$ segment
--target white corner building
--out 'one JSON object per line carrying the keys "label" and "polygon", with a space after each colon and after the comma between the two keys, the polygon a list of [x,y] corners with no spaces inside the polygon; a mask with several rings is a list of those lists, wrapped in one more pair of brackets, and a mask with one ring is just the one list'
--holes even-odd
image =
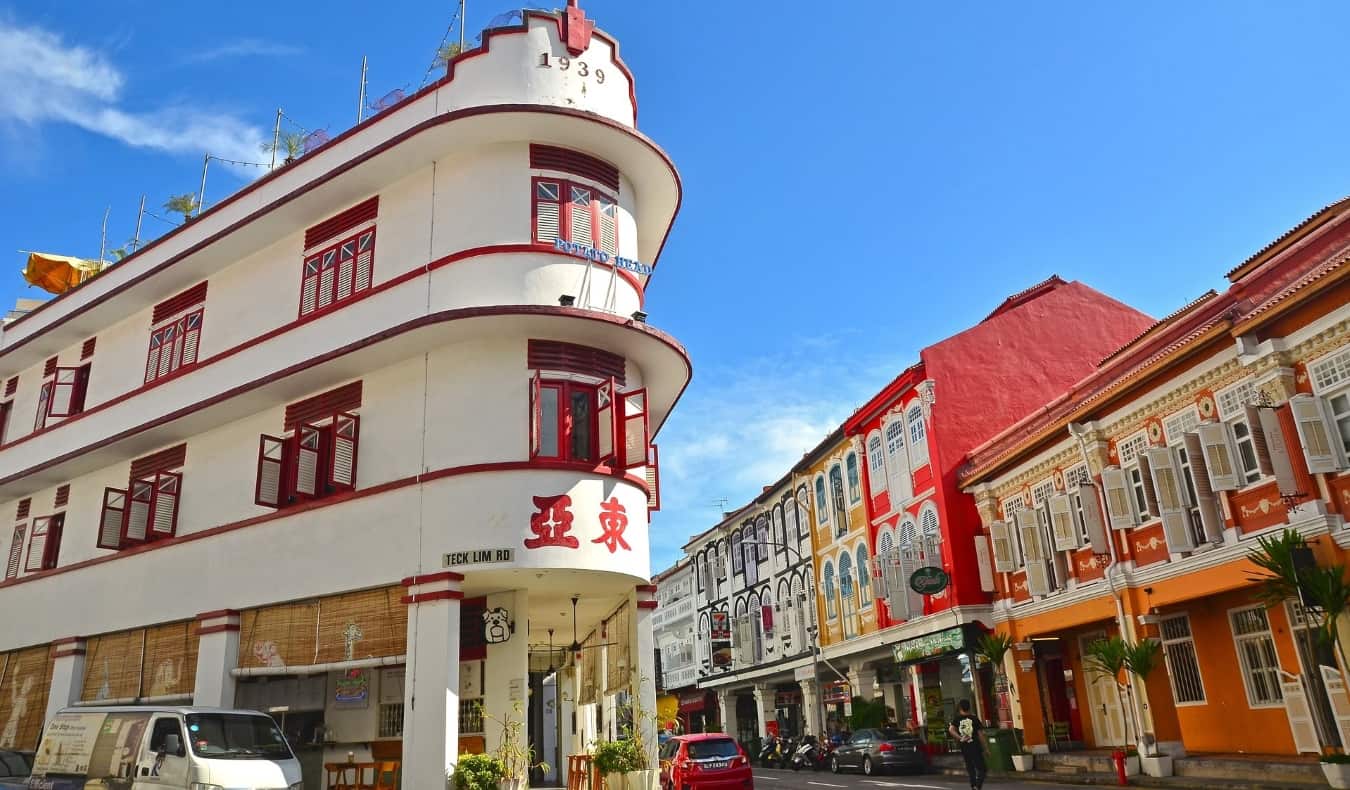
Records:
{"label": "white corner building", "polygon": [[667,155],[636,129],[635,83],[614,42],[572,5],[558,13],[526,11],[450,62],[445,78],[233,195],[95,278],[7,324],[0,339],[0,517],[13,520],[0,528],[0,747],[32,749],[51,714],[69,705],[161,703],[244,707],[273,712],[301,756],[308,786],[321,787],[323,761],[401,759],[404,787],[440,788],[458,753],[495,749],[505,717],[525,720],[524,736],[549,768],[535,783],[562,781],[568,756],[622,726],[628,698],[655,709],[648,518],[658,503],[655,436],[690,379],[691,365],[681,344],[645,322],[644,293],[681,201],[680,178]]}

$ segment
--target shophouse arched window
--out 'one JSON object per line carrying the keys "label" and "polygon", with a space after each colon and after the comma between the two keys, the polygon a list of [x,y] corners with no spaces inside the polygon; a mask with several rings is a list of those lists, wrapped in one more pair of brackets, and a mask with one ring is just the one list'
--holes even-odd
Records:
{"label": "shophouse arched window", "polygon": [[848,513],[845,501],[843,475],[840,465],[836,463],[829,470],[830,482],[830,492],[833,509],[832,516],[834,520],[836,535],[842,535],[848,532]]}
{"label": "shophouse arched window", "polygon": [[775,506],[772,512],[772,517],[774,528],[774,540],[778,545],[775,547],[780,553],[787,544],[788,537],[786,532],[782,505],[780,504]]}
{"label": "shophouse arched window", "polygon": [[911,458],[915,467],[920,466],[928,460],[928,453],[926,439],[926,431],[921,407],[916,404],[909,408],[906,418],[909,426]]}
{"label": "shophouse arched window", "polygon": [[828,619],[832,620],[837,617],[836,603],[835,594],[836,596],[835,573],[833,562],[827,560],[824,565],[823,574],[823,583],[826,613]]}
{"label": "shophouse arched window", "polygon": [[743,566],[742,562],[743,558],[741,532],[738,530],[732,533],[731,540],[732,568],[732,573],[743,573]]}
{"label": "shophouse arched window", "polygon": [[867,453],[869,466],[869,482],[872,493],[876,494],[887,489],[885,462],[885,451],[880,434],[874,434],[869,437]]}
{"label": "shophouse arched window", "polygon": [[809,500],[808,492],[806,486],[802,485],[798,489],[795,499],[791,506],[796,526],[798,538],[803,541],[810,537],[810,526],[809,511],[806,504]]}
{"label": "shophouse arched window", "polygon": [[865,545],[859,544],[856,549],[856,564],[858,571],[858,584],[860,605],[865,608],[871,605],[872,598],[871,581],[871,566],[868,560],[868,553]]}
{"label": "shophouse arched window", "polygon": [[756,546],[758,561],[763,562],[770,557],[771,541],[769,527],[769,516],[761,514],[757,520],[758,542]]}
{"label": "shophouse arched window", "polygon": [[828,525],[829,521],[829,506],[827,497],[824,476],[818,475],[815,481],[815,496],[817,520],[820,527],[824,527]]}
{"label": "shophouse arched window", "polygon": [[860,471],[858,467],[858,461],[855,453],[850,452],[847,456],[845,461],[847,476],[849,504],[855,504],[861,500]]}
{"label": "shophouse arched window", "polygon": [[902,416],[896,415],[885,427],[886,462],[888,486],[893,510],[899,510],[910,497],[912,492],[911,466],[905,448],[905,423]]}
{"label": "shophouse arched window", "polygon": [[838,563],[839,584],[840,594],[847,599],[851,599],[854,594],[852,568],[853,561],[850,553],[846,550],[840,555]]}

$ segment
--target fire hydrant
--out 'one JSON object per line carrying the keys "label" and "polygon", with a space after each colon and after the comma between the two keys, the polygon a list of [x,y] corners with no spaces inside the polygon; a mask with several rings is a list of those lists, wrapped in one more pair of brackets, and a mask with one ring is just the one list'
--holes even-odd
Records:
{"label": "fire hydrant", "polygon": [[1119,749],[1112,752],[1111,756],[1116,769],[1119,786],[1127,786],[1128,784],[1126,769],[1126,755],[1125,751]]}

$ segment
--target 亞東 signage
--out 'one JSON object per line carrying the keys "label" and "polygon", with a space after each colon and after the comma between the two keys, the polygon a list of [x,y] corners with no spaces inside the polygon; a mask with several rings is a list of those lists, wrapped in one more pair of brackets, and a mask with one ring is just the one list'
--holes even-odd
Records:
{"label": "\u4e9e\u6771 signage", "polygon": [[902,663],[919,661],[928,658],[937,657],[964,649],[966,645],[965,630],[961,625],[899,642],[893,646],[895,660]]}
{"label": "\u4e9e\u6771 signage", "polygon": [[950,580],[948,575],[942,568],[928,566],[919,568],[912,573],[909,582],[914,592],[924,595],[933,595],[939,593],[946,588]]}
{"label": "\u4e9e\u6771 signage", "polygon": [[643,275],[651,275],[654,267],[634,260],[615,255],[581,244],[560,239],[555,239],[555,251],[597,262],[604,264],[612,264],[617,268]]}
{"label": "\u4e9e\u6771 signage", "polygon": [[483,549],[450,552],[443,555],[443,567],[452,567],[468,565],[506,563],[513,562],[513,548],[491,548]]}

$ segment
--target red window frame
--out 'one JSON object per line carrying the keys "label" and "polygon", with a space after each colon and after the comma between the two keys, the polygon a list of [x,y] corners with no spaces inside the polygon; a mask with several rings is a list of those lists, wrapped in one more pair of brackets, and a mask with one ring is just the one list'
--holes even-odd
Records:
{"label": "red window frame", "polygon": [[48,379],[44,382],[40,391],[34,431],[45,429],[48,419],[64,419],[81,413],[84,409],[92,363],[87,363],[77,367],[55,367]]}
{"label": "red window frame", "polygon": [[6,565],[4,579],[15,579],[19,574],[23,554],[24,540],[26,533],[26,521],[15,525]]}
{"label": "red window frame", "polygon": [[368,290],[373,282],[374,255],[376,243],[376,228],[372,225],[303,255],[302,265],[299,310],[300,316],[322,313],[343,303],[355,295]]}
{"label": "red window frame", "polygon": [[121,549],[174,537],[176,533],[183,476],[180,472],[162,471],[131,479],[127,489],[106,488],[99,523],[98,548]]}
{"label": "red window frame", "polygon": [[[165,377],[178,370],[196,364],[200,346],[200,337],[204,316],[204,306],[198,306],[184,313],[160,323],[151,329],[144,379],[146,383]],[[170,353],[165,353],[166,347]]]}
{"label": "red window frame", "polygon": [[[532,432],[538,432],[534,457],[543,460],[565,461],[583,463],[600,463],[597,400],[598,385],[562,379],[549,379],[539,378],[537,386],[537,392],[532,410],[532,419],[536,428],[532,428]],[[572,397],[573,393],[583,393],[588,396],[590,407],[589,424],[583,427],[590,433],[591,458],[574,457],[572,445],[576,427],[572,413]],[[547,455],[543,453],[543,432],[542,393],[547,390],[556,391],[558,399],[557,422],[555,428],[557,439],[557,455]]]}
{"label": "red window frame", "polygon": [[298,424],[293,432],[284,436],[260,435],[254,504],[280,509],[306,500],[320,499],[341,492],[355,489],[360,437],[360,416],[353,412],[337,412],[325,419]]}
{"label": "red window frame", "polygon": [[[531,237],[535,243],[552,246],[556,239],[577,243],[614,255],[618,254],[619,237],[618,201],[604,190],[587,183],[566,179],[536,175],[531,182]],[[548,236],[540,224],[540,204],[552,205],[557,219],[557,236]],[[574,208],[581,205],[575,199],[573,189],[589,191],[589,199],[586,203],[590,214],[588,223],[585,218],[574,218]],[[589,223],[589,235],[585,238],[577,238],[580,234],[574,233],[574,219],[582,228]],[[605,238],[606,230],[611,236],[610,240]]]}
{"label": "red window frame", "polygon": [[32,522],[28,543],[27,557],[24,568],[25,572],[37,572],[56,568],[58,560],[64,521],[64,513],[58,513],[51,516],[35,518]]}
{"label": "red window frame", "polygon": [[[652,459],[646,389],[620,392],[613,377],[594,384],[565,379],[543,378],[538,370],[531,377],[529,402],[530,459],[609,465],[616,469],[628,470],[651,465]],[[576,428],[576,418],[572,412],[572,397],[577,391],[589,395],[590,415],[588,426],[591,452],[590,457],[576,457],[573,452],[573,439]],[[543,451],[544,419],[542,404],[545,391],[557,392],[558,411],[554,431],[557,438],[557,453],[548,455]]]}
{"label": "red window frame", "polygon": [[8,430],[13,410],[13,400],[7,400],[0,403],[0,445],[3,445],[7,440]]}

